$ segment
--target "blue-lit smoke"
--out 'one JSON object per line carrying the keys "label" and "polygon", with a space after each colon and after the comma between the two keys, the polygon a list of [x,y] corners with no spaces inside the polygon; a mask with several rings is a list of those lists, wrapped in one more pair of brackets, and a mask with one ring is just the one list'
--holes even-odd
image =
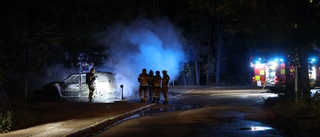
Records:
{"label": "blue-lit smoke", "polygon": [[105,65],[105,67],[116,73],[117,82],[118,86],[122,84],[124,85],[124,96],[129,97],[135,95],[136,97],[139,84],[137,79],[143,68],[146,68],[148,73],[149,70],[158,71],[167,70],[169,75],[171,78],[171,82],[178,76],[180,67],[185,60],[183,49],[184,40],[177,29],[166,19],[151,20],[143,19],[138,19],[127,25],[120,23],[115,24],[109,27],[102,38],[102,43],[110,48],[107,54],[111,55],[109,60]]}

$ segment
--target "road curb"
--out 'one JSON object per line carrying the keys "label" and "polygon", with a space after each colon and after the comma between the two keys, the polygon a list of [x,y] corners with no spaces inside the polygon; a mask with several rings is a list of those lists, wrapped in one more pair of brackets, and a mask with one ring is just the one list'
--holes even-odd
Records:
{"label": "road curb", "polygon": [[88,126],[79,130],[69,134],[64,137],[73,137],[84,136],[95,133],[96,132],[104,128],[105,127],[110,126],[112,124],[116,123],[116,122],[129,116],[143,110],[155,105],[156,105],[156,103],[152,103],[134,110],[121,114],[111,117],[110,117],[106,119],[96,123]]}

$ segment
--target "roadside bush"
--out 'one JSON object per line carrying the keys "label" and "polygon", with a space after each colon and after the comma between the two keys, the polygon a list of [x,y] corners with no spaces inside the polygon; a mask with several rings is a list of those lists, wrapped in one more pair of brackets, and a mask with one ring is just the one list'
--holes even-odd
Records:
{"label": "roadside bush", "polygon": [[320,127],[320,95],[315,95],[311,100],[307,101],[300,101],[296,102],[291,99],[286,99],[283,97],[277,97],[268,99],[265,101],[266,105],[272,106],[275,110],[280,119],[284,120],[288,125],[293,126],[294,129],[300,131],[306,131],[310,130],[319,129]]}
{"label": "roadside bush", "polygon": [[2,111],[1,109],[0,118],[0,133],[5,133],[9,131],[12,125],[12,119],[11,121],[12,116],[12,112],[10,111]]}
{"label": "roadside bush", "polygon": [[33,114],[32,113],[30,110],[24,109],[20,109],[13,112],[15,113],[12,115],[12,129],[10,130],[15,130],[28,127],[31,126],[33,126],[36,122],[38,118]]}

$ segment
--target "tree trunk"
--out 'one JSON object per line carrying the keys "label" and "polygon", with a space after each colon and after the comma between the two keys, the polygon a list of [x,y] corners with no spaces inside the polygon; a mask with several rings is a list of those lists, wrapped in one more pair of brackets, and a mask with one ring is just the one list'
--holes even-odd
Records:
{"label": "tree trunk", "polygon": [[223,34],[222,25],[220,19],[219,15],[218,17],[217,15],[217,32],[216,36],[217,34],[216,50],[216,74],[215,72],[216,83],[215,83],[218,87],[221,84],[220,81],[221,68],[222,52],[222,40]]}
{"label": "tree trunk", "polygon": [[[300,48],[300,67],[299,86],[301,90],[302,96],[304,100],[309,100],[311,96],[310,89],[309,72],[308,61],[308,57],[307,53],[308,51],[309,50],[305,49],[306,45],[299,45],[302,46]],[[302,47],[304,47],[305,48],[301,48]]]}
{"label": "tree trunk", "polygon": [[290,68],[292,64],[290,63],[291,59],[289,57],[287,61],[286,60],[285,68],[286,82],[285,80],[286,90],[285,88],[286,93],[285,95],[289,97],[293,97],[294,95],[294,84],[293,77],[291,75],[291,68]]}
{"label": "tree trunk", "polygon": [[199,82],[199,70],[198,63],[196,60],[195,65],[195,69],[196,81],[196,85],[200,85]]}
{"label": "tree trunk", "polygon": [[[212,27],[213,29],[212,25],[213,26],[212,22],[213,24],[212,20],[212,16],[210,16],[209,25],[209,34],[208,47],[209,47],[213,46],[211,45],[212,41],[212,34],[213,32]],[[210,80],[209,75],[210,71],[208,70],[212,69],[210,63],[212,62],[210,61],[207,62],[206,77],[206,85],[209,85],[211,81]],[[210,58],[212,57],[208,56],[208,60],[212,59]],[[209,55],[211,55],[210,53]]]}
{"label": "tree trunk", "polygon": [[1,89],[1,86],[0,89],[0,95],[1,107],[3,110],[1,111],[12,111],[12,107],[10,102],[4,90]]}

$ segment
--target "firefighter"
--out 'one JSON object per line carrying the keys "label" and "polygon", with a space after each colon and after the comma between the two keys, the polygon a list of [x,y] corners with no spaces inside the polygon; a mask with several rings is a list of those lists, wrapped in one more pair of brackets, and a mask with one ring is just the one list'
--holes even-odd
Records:
{"label": "firefighter", "polygon": [[93,68],[91,68],[89,73],[86,74],[86,82],[88,86],[89,90],[89,95],[88,97],[90,102],[92,101],[94,93],[96,89],[95,81],[97,76],[95,74],[95,69]]}
{"label": "firefighter", "polygon": [[148,79],[149,77],[147,73],[146,74],[146,69],[144,69],[146,68],[142,69],[142,73],[140,75],[139,73],[138,81],[140,84],[139,91],[140,101],[142,102],[146,102],[147,100],[148,84]]}
{"label": "firefighter", "polygon": [[164,98],[164,102],[162,103],[167,104],[168,102],[168,92],[169,86],[168,86],[170,78],[169,75],[168,75],[166,70],[164,70],[162,71],[163,75],[161,83],[162,81],[162,90]]}
{"label": "firefighter", "polygon": [[156,74],[153,79],[154,81],[154,86],[153,84],[154,88],[153,86],[154,90],[153,99],[153,103],[159,103],[160,98],[161,86],[161,80],[160,71],[156,71]]}
{"label": "firefighter", "polygon": [[148,84],[149,96],[150,101],[152,101],[152,99],[154,91],[153,87],[154,83],[153,77],[154,77],[153,71],[151,69],[149,72]]}

